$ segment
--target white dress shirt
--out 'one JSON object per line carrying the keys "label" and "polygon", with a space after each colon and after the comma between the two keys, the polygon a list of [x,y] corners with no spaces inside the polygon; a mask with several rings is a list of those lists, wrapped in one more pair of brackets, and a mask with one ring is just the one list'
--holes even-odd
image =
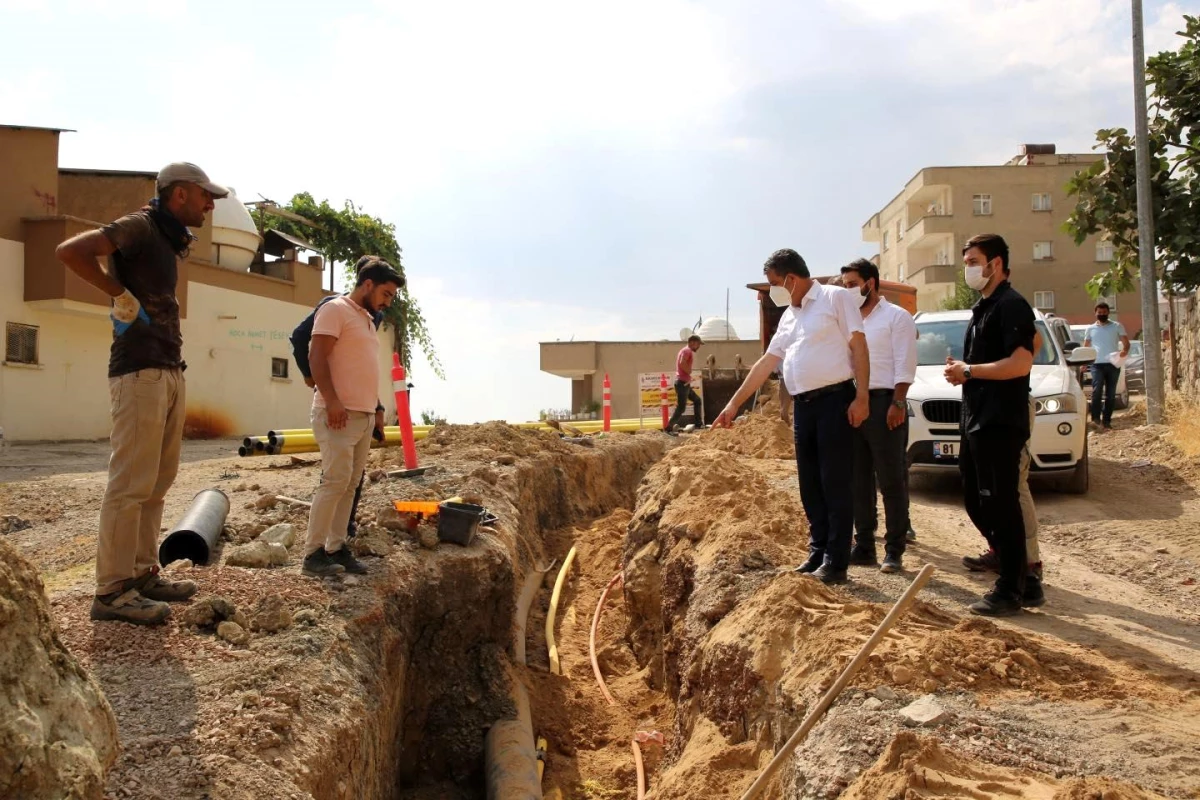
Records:
{"label": "white dress shirt", "polygon": [[781,372],[785,387],[792,396],[852,379],[853,371],[849,342],[853,334],[864,332],[863,322],[855,291],[814,282],[798,306],[790,306],[784,312],[766,352],[783,360]]}
{"label": "white dress shirt", "polygon": [[917,332],[913,317],[904,308],[894,305],[881,296],[878,305],[862,320],[870,356],[870,389],[892,389],[899,383],[913,384],[917,363]]}

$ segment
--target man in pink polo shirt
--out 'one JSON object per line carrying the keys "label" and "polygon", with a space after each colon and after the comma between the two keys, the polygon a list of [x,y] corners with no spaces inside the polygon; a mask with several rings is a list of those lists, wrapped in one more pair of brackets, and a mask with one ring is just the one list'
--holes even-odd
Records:
{"label": "man in pink polo shirt", "polygon": [[345,547],[349,519],[357,481],[366,465],[373,429],[383,429],[383,413],[378,411],[379,349],[373,315],[391,305],[406,280],[385,261],[378,258],[359,269],[355,291],[326,303],[316,312],[310,348],[311,373],[316,385],[311,417],[313,432],[322,456],[322,477],[312,503],[302,573],[318,578],[348,572],[362,574],[367,570]]}
{"label": "man in pink polo shirt", "polygon": [[693,356],[703,343],[700,336],[693,334],[688,338],[687,343],[677,354],[676,373],[674,386],[678,405],[668,424],[667,431],[673,430],[678,424],[685,412],[688,401],[692,402],[693,406],[696,428],[702,428],[704,424],[702,409],[702,400],[691,387],[691,383],[693,364]]}

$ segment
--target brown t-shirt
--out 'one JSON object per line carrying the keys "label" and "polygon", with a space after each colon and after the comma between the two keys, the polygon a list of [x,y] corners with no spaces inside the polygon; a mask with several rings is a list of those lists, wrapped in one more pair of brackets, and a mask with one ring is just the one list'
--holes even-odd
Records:
{"label": "brown t-shirt", "polygon": [[110,358],[109,377],[115,377],[149,368],[174,369],[183,367],[179,305],[175,294],[178,274],[176,253],[167,238],[154,223],[145,210],[128,214],[101,229],[117,250],[112,255],[112,267],[116,278],[141,304],[150,320],[150,325],[138,318],[122,335],[114,335]]}

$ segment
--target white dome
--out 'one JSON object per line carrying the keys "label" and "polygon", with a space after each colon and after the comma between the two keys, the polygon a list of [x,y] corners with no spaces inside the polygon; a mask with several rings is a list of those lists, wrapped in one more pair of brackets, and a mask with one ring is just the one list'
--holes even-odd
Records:
{"label": "white dome", "polygon": [[732,327],[725,319],[717,317],[711,317],[704,320],[696,332],[704,342],[712,341],[737,340],[738,336]]}
{"label": "white dome", "polygon": [[214,209],[212,215],[212,239],[214,251],[214,261],[218,266],[235,271],[247,271],[262,240],[248,209],[238,199],[234,190],[230,188],[229,196],[214,201]]}

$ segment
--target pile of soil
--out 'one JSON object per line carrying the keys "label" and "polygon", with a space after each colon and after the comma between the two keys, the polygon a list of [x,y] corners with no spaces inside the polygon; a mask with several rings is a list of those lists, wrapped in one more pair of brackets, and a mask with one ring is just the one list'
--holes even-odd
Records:
{"label": "pile of soil", "polygon": [[791,428],[776,415],[756,413],[741,418],[729,429],[711,429],[702,433],[703,446],[708,449],[725,451],[755,458],[791,460],[795,458],[794,436]]}

